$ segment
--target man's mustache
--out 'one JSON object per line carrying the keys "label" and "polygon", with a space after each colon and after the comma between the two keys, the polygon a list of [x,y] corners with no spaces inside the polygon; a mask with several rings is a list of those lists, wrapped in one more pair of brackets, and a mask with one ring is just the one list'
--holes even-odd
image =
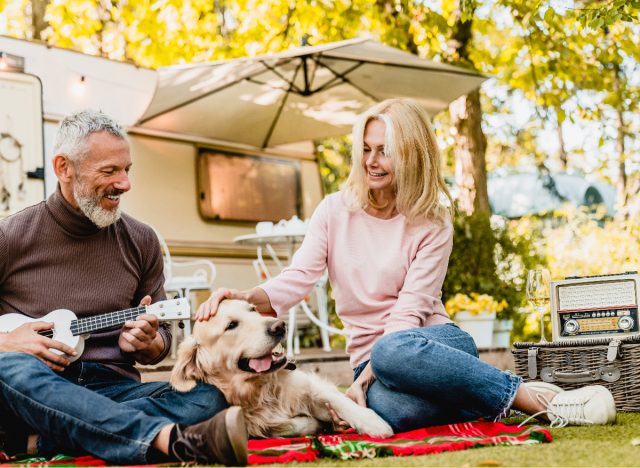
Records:
{"label": "man's mustache", "polygon": [[111,190],[106,191],[100,196],[118,196],[126,192],[123,190],[113,189]]}

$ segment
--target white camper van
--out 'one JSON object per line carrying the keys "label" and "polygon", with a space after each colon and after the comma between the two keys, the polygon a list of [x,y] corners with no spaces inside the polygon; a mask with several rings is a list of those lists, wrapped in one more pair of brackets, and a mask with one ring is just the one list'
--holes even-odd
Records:
{"label": "white camper van", "polygon": [[212,259],[217,268],[216,284],[245,288],[255,285],[258,279],[252,264],[257,248],[233,242],[235,238],[255,232],[256,222],[309,217],[323,196],[318,166],[311,143],[284,146],[268,150],[171,132],[162,132],[134,126],[153,97],[158,78],[156,71],[28,41],[0,36],[0,155],[0,216],[4,216],[43,199],[55,190],[56,182],[51,166],[53,136],[60,119],[73,111],[85,108],[98,108],[128,126],[134,163],[131,175],[133,189],[123,199],[124,211],[153,226],[166,241],[173,257],[202,257]]}

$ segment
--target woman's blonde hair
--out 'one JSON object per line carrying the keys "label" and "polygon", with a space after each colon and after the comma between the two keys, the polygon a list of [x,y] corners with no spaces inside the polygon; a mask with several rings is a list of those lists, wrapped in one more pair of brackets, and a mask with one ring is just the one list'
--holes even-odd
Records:
{"label": "woman's blonde hair", "polygon": [[[411,222],[422,219],[430,219],[438,221],[450,219],[453,202],[442,176],[440,167],[441,155],[427,113],[417,102],[407,99],[388,99],[374,106],[359,116],[353,128],[352,163],[351,171],[345,187],[356,208],[364,208],[372,202],[367,182],[367,177],[363,163],[364,134],[367,124],[373,120],[380,120],[386,125],[384,146],[385,156],[392,158],[395,181],[396,209]],[[449,207],[443,202],[443,196],[449,200]]]}

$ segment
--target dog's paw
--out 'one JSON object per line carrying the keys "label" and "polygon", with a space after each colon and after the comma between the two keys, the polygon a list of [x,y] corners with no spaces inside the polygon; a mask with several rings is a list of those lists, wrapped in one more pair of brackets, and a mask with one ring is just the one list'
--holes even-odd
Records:
{"label": "dog's paw", "polygon": [[352,426],[356,429],[358,433],[365,434],[373,437],[382,438],[391,437],[394,433],[391,427],[376,413],[373,410],[367,409],[367,413],[366,418],[360,418],[360,421],[351,421]]}

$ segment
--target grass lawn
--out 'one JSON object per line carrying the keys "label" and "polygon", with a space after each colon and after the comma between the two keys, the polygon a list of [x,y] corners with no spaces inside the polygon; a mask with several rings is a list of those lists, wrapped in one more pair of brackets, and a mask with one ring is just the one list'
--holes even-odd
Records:
{"label": "grass lawn", "polygon": [[[640,446],[631,446],[631,439],[640,438],[640,413],[620,413],[616,424],[611,426],[569,427],[551,430],[553,442],[528,446],[494,447],[477,448],[460,451],[413,457],[390,457],[368,460],[348,461],[326,460],[295,465],[301,467],[305,466],[366,467],[397,467],[457,466],[461,467],[488,466],[593,466],[597,467],[616,466],[640,466]],[[517,419],[513,418],[507,422],[519,422],[522,418]]]}

